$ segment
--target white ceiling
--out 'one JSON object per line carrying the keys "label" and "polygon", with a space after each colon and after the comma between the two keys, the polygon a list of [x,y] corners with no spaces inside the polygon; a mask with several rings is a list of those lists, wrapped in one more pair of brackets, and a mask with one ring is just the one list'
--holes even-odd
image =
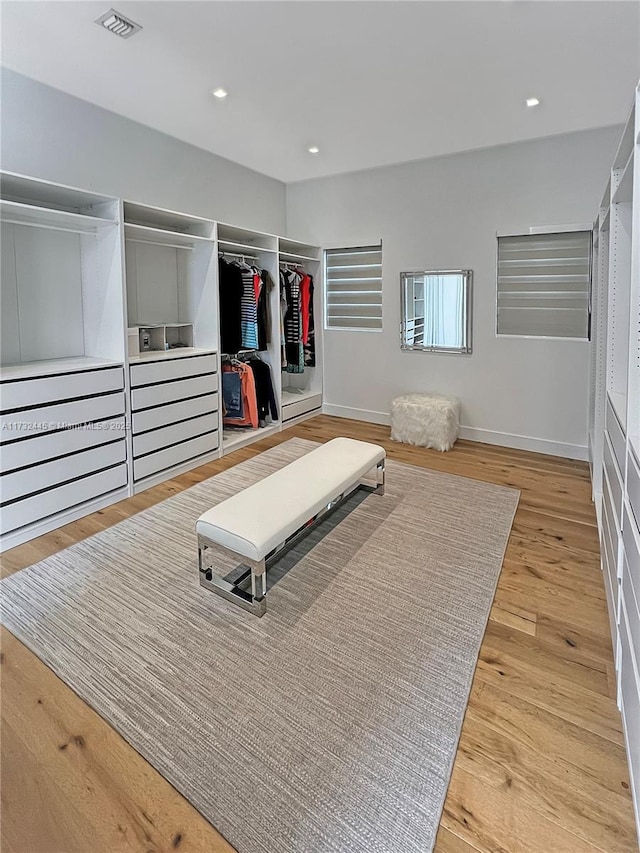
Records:
{"label": "white ceiling", "polygon": [[[2,5],[2,65],[286,182],[623,122],[630,108],[634,85],[640,75],[640,3],[609,0],[446,2],[314,2],[216,2],[113,1],[113,6],[145,28],[128,41],[116,37],[92,23],[112,2],[18,2],[3,0]],[[224,102],[213,98],[208,91],[221,85],[230,93]],[[524,100],[531,95],[541,98],[541,107],[526,110]],[[322,151],[314,157],[305,150],[315,143]]]}

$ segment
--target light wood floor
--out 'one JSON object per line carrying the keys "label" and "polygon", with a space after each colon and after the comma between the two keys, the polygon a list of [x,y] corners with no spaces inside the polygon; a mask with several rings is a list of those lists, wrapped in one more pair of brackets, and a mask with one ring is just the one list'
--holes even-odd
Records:
{"label": "light wood floor", "polygon": [[[437,853],[620,853],[637,849],[621,723],[615,702],[614,670],[587,464],[462,441],[447,455],[389,442],[389,428],[321,416],[8,552],[3,559],[3,574],[14,572],[294,435],[320,441],[342,434],[384,444],[391,459],[519,488],[522,492],[490,620],[482,648],[437,841]],[[115,851],[215,853],[232,850],[220,835],[120,736],[7,631],[3,631],[2,772],[2,853],[111,853]]]}

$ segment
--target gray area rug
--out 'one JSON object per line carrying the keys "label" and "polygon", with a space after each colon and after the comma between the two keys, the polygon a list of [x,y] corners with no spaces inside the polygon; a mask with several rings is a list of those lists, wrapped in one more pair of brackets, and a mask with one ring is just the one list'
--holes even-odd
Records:
{"label": "gray area rug", "polygon": [[2,581],[3,623],[120,733],[242,853],[423,853],[433,848],[479,650],[519,495],[515,490],[388,461],[386,496],[360,495],[289,555],[271,573],[267,613],[261,620],[199,587],[194,527],[196,518],[206,509],[312,449],[315,443],[295,438],[206,481]]}

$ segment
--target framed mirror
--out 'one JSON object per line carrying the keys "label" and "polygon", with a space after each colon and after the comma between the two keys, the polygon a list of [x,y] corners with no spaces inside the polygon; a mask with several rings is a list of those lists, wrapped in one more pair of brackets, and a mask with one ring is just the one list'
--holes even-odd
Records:
{"label": "framed mirror", "polygon": [[401,350],[471,354],[472,270],[448,270],[444,271],[409,271],[400,273],[401,293]]}

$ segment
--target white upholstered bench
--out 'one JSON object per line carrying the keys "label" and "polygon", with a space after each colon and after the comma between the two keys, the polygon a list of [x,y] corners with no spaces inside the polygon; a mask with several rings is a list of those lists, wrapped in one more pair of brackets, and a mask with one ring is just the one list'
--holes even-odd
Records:
{"label": "white upholstered bench", "polygon": [[[200,584],[259,616],[266,612],[266,573],[269,563],[285,549],[291,547],[317,522],[335,509],[358,487],[384,495],[385,450],[377,445],[340,437],[330,441],[205,512],[196,522]],[[232,582],[217,574],[208,561],[207,551],[213,547],[223,549],[249,568]],[[376,467],[376,487],[362,482],[363,476]],[[251,575],[250,591],[240,585]]]}

